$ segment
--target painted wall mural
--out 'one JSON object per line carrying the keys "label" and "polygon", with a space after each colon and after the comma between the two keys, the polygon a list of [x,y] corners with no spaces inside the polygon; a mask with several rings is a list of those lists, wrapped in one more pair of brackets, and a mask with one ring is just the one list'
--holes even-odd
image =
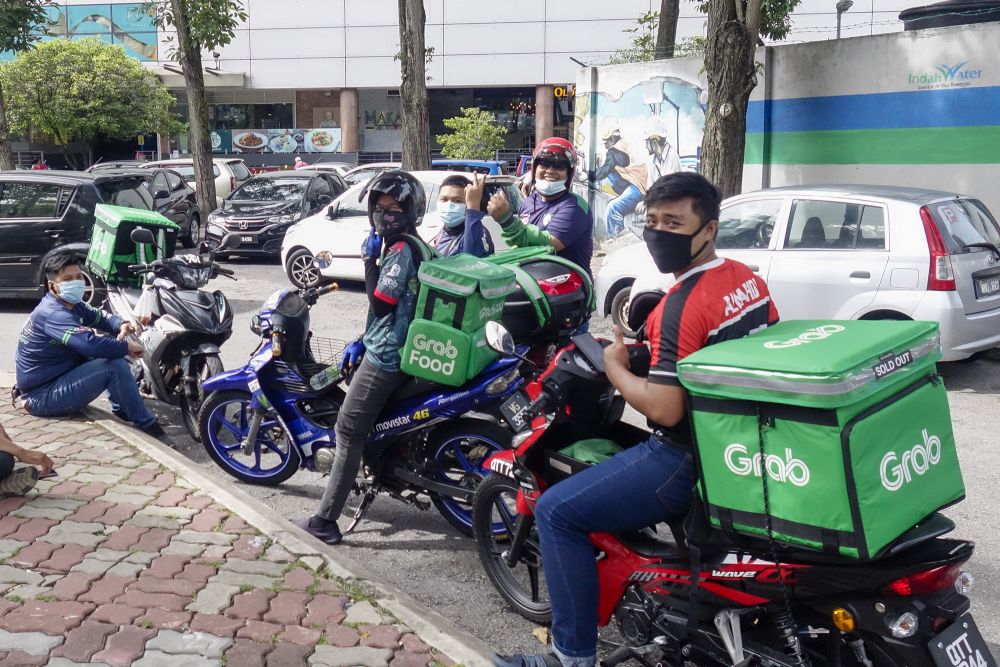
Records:
{"label": "painted wall mural", "polygon": [[[41,40],[95,38],[109,44],[116,44],[123,47],[127,55],[141,61],[156,61],[158,57],[158,33],[154,18],[144,8],[144,3],[136,3],[67,5],[56,3],[48,9],[50,24]],[[0,56],[0,62],[11,59],[14,54],[4,51]]]}
{"label": "painted wall mural", "polygon": [[[695,70],[691,75],[676,72],[664,73],[667,66],[661,63],[600,69],[596,96],[578,81],[574,140],[581,166],[577,172],[576,192],[587,197],[593,206],[597,238],[614,238],[641,227],[640,204],[649,186],[661,176],[681,170],[698,171],[707,93]],[[692,69],[685,61],[672,61],[681,64],[681,70]],[[587,177],[592,178],[595,188],[591,189]]]}

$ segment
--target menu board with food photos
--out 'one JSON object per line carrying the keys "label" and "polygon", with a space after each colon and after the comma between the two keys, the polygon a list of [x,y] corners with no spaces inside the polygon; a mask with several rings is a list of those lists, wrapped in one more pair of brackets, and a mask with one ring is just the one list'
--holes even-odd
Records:
{"label": "menu board with food photos", "polygon": [[341,128],[317,128],[313,129],[235,129],[230,131],[232,152],[239,153],[330,153],[340,151],[342,132]]}

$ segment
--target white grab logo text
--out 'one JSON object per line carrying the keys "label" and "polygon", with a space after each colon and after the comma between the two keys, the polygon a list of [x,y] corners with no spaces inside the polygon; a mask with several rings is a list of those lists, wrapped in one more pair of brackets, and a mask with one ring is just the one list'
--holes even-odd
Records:
{"label": "white grab logo text", "polygon": [[804,462],[793,457],[791,449],[785,449],[785,460],[776,455],[768,455],[762,465],[760,452],[749,457],[747,448],[739,443],[733,443],[726,448],[724,454],[725,463],[729,470],[738,475],[743,476],[753,475],[758,477],[762,477],[762,468],[766,469],[770,478],[781,483],[789,482],[795,486],[802,487],[808,484],[810,477],[810,471]]}
{"label": "white grab logo text", "polygon": [[942,445],[940,439],[935,435],[929,435],[927,429],[922,429],[923,443],[919,443],[909,450],[904,451],[900,457],[894,452],[890,451],[882,459],[880,469],[881,480],[884,487],[891,492],[897,491],[912,480],[914,474],[921,476],[928,472],[931,466],[935,465],[940,461]]}
{"label": "white grab logo text", "polygon": [[449,338],[446,342],[427,338],[425,334],[417,334],[413,340],[413,348],[410,353],[409,363],[434,372],[446,375],[453,375],[455,370],[455,360],[458,355],[458,350]]}
{"label": "white grab logo text", "polygon": [[805,331],[795,338],[783,341],[770,341],[764,344],[764,347],[770,349],[781,349],[788,348],[810,343],[816,341],[824,340],[834,334],[845,330],[844,326],[833,324],[829,324],[813,328]]}

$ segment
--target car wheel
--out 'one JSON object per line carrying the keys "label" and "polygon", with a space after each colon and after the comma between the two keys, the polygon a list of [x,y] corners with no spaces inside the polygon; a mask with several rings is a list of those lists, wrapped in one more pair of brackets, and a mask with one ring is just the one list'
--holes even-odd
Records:
{"label": "car wheel", "polygon": [[628,320],[631,290],[631,286],[629,285],[619,290],[615,295],[611,304],[611,314],[614,324],[621,328],[625,336],[632,337],[636,337],[636,332],[628,327]]}
{"label": "car wheel", "polygon": [[313,256],[307,249],[301,248],[290,253],[286,259],[285,265],[286,273],[291,283],[299,288],[308,288],[316,286],[319,282],[321,277],[319,271],[313,264]]}
{"label": "car wheel", "polygon": [[[87,269],[82,268],[83,275],[85,284],[85,288],[83,301],[88,304],[96,308],[100,308],[104,303],[106,296],[106,286],[103,280],[93,275]],[[81,257],[81,268],[83,265],[83,260]]]}
{"label": "car wheel", "polygon": [[201,229],[200,218],[198,214],[193,214],[190,219],[187,233],[180,239],[184,248],[195,248],[201,240]]}

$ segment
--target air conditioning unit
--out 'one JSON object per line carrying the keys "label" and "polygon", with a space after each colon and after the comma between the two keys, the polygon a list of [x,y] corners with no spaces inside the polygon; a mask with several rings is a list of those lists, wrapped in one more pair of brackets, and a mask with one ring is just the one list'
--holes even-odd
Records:
{"label": "air conditioning unit", "polygon": [[391,89],[387,91],[387,97],[392,98],[397,98],[401,96],[400,91],[399,89]]}

